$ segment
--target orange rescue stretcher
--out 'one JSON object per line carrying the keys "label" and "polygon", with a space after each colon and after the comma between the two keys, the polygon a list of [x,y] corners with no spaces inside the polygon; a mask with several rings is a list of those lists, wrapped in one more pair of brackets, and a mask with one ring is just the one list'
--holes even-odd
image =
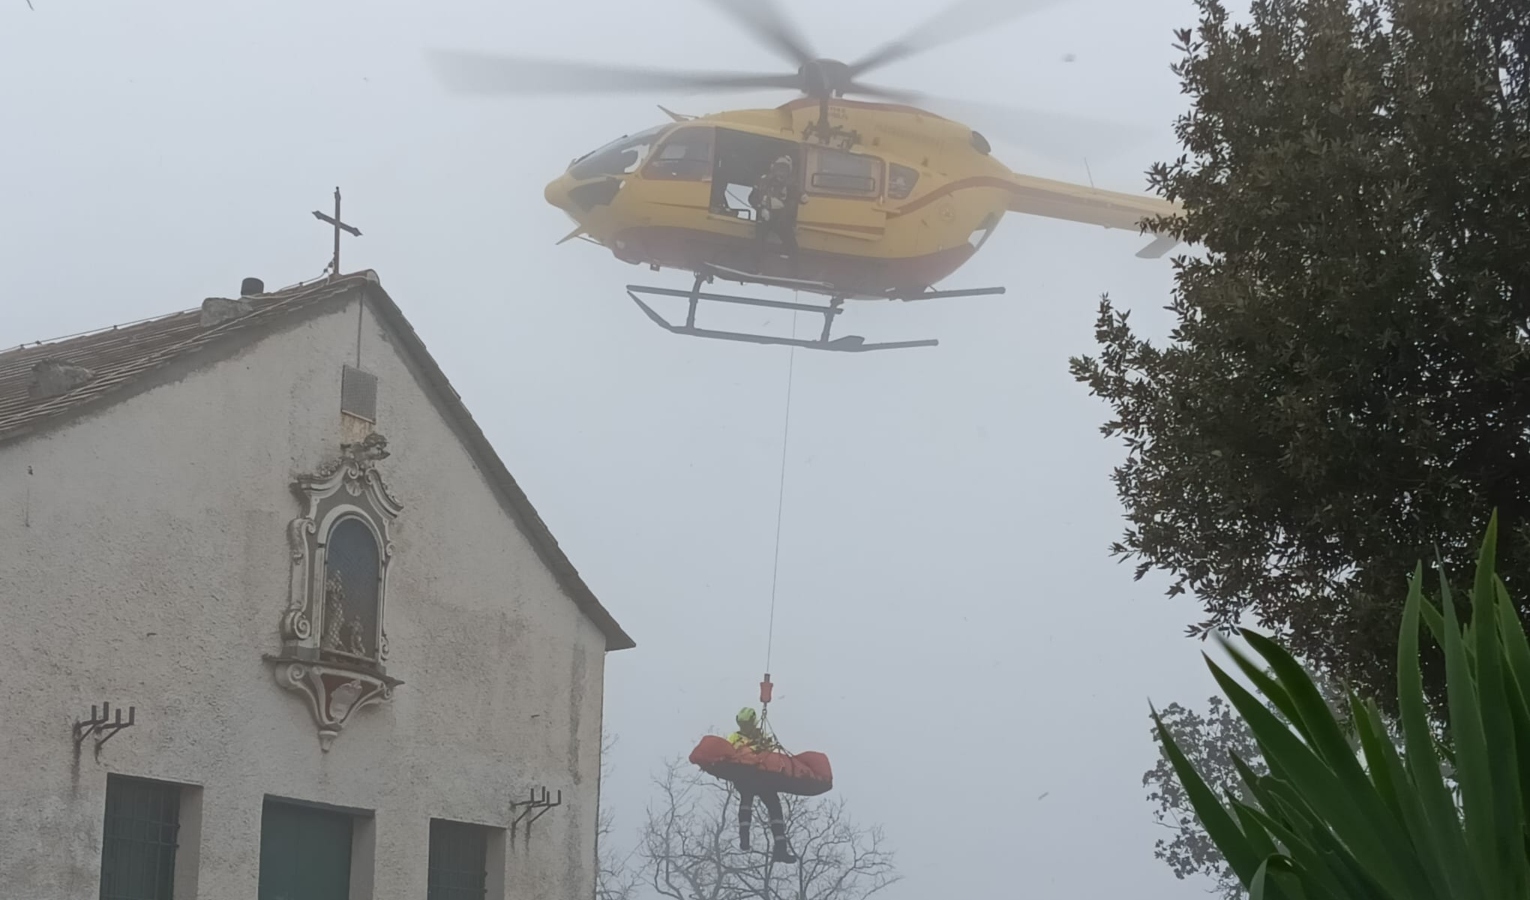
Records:
{"label": "orange rescue stretcher", "polygon": [[753,790],[800,796],[818,796],[832,789],[832,770],[827,756],[821,752],[808,751],[794,754],[778,751],[760,753],[743,746],[735,746],[723,737],[708,735],[702,738],[689,757],[690,762],[712,776],[734,783],[741,782]]}

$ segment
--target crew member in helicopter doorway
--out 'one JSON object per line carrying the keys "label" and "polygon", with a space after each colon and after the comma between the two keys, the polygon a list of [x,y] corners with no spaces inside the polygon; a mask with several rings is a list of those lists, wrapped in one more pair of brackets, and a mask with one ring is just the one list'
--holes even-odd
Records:
{"label": "crew member in helicopter doorway", "polygon": [[798,248],[795,234],[798,208],[805,200],[795,178],[791,156],[783,155],[775,160],[768,171],[758,181],[749,195],[749,204],[756,212],[757,268],[762,274],[769,249],[769,238],[773,233],[780,242],[787,257],[795,270]]}

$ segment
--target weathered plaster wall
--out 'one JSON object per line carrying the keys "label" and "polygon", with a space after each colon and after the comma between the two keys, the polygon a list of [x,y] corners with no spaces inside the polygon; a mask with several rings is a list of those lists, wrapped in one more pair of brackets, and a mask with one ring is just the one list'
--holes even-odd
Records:
{"label": "weathered plaster wall", "polygon": [[[255,897],[262,798],[268,794],[375,811],[375,897],[417,900],[425,894],[429,817],[508,826],[511,803],[536,786],[563,791],[563,804],[540,819],[529,844],[517,840],[505,853],[507,897],[592,897],[605,638],[559,587],[360,298],[346,309],[306,320],[237,354],[50,433],[0,448],[0,810],[0,885],[32,900],[75,900],[97,894],[106,773],[113,772],[202,785],[200,841],[182,857],[200,859],[200,898]],[[406,510],[392,525],[395,547],[386,612],[390,674],[404,681],[391,702],[359,711],[325,754],[303,697],[279,688],[261,654],[277,652],[289,577],[286,526],[301,510],[289,487],[296,473],[314,470],[338,453],[340,366],[356,362],[360,313],[360,365],[379,377],[379,423],[393,454],[378,467]],[[89,740],[76,760],[70,725],[102,700],[137,707],[137,725],[112,738],[96,761]]]}

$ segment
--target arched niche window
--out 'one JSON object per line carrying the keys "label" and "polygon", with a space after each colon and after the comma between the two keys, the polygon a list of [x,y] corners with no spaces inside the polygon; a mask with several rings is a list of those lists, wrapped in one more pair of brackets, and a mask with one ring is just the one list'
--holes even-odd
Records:
{"label": "arched niche window", "polygon": [[281,651],[264,654],[280,687],[303,695],[317,724],[321,749],[327,750],[356,711],[390,699],[402,681],[386,674],[388,574],[394,550],[389,526],[403,510],[383,481],[376,462],[388,456],[385,439],[375,431],[359,443],[343,445],[342,457],[315,473],[299,475],[292,486],[304,509],[288,526],[291,567],[287,606],[280,619]]}
{"label": "arched niche window", "polygon": [[324,542],[323,563],[324,571],[322,611],[320,617],[320,648],[325,654],[374,663],[378,659],[379,619],[382,579],[382,556],[377,537],[368,523],[357,515],[342,515],[330,528]]}
{"label": "arched niche window", "polygon": [[385,485],[372,460],[348,457],[316,474],[301,476],[293,486],[305,502],[306,512],[289,524],[292,564],[288,606],[280,622],[285,658],[318,661],[380,675],[388,655],[387,621],[388,575],[393,549],[389,526],[402,510]]}

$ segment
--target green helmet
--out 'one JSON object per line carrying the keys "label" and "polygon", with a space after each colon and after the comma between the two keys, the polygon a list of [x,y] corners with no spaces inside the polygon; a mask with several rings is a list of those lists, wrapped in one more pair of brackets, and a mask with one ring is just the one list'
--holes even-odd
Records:
{"label": "green helmet", "polygon": [[744,707],[736,714],[736,723],[741,727],[746,727],[755,724],[757,720],[757,715],[755,710],[751,707]]}

